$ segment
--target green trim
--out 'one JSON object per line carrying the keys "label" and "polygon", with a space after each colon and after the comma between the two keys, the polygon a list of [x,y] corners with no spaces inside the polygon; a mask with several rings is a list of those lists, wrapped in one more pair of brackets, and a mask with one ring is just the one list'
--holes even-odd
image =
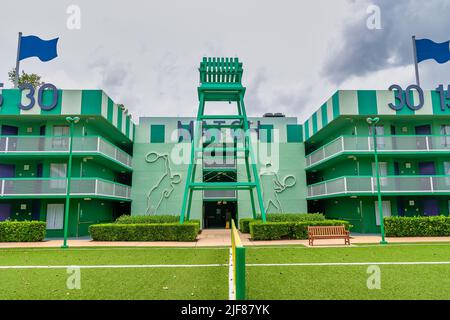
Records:
{"label": "green trim", "polygon": [[310,138],[309,127],[309,120],[310,119],[306,120],[304,125],[305,135],[305,140],[308,140]]}
{"label": "green trim", "polygon": [[[20,115],[20,110],[22,110],[18,107],[18,103],[22,102],[21,101],[21,95],[19,90],[17,89],[11,89],[7,90],[3,89],[1,93],[3,97],[3,104],[0,108],[0,115]],[[35,105],[34,108],[38,108],[40,107]],[[27,102],[24,103],[28,104]]]}
{"label": "green trim", "polygon": [[108,97],[107,114],[107,120],[112,123],[113,121],[113,115],[114,103],[111,98]]}
{"label": "green trim", "polygon": [[301,125],[293,124],[287,124],[286,126],[287,138],[287,142],[290,143],[299,143],[303,142],[303,132],[302,127]]}
{"label": "green trim", "polygon": [[[333,116],[333,120],[339,117],[340,115],[340,103],[339,99],[340,97],[340,93],[338,90],[332,97]],[[328,120],[331,122],[331,119]]]}
{"label": "green trim", "polygon": [[153,143],[164,143],[165,141],[165,125],[151,125],[150,128],[150,142]]}
{"label": "green trim", "polygon": [[318,132],[317,113],[317,112],[313,114],[312,117],[313,133],[313,135],[317,133]]}
{"label": "green trim", "polygon": [[321,107],[321,112],[322,124],[322,128],[324,128],[328,123],[328,116],[327,107],[327,103],[324,103]]}
{"label": "green trim", "polygon": [[358,107],[358,111],[359,115],[376,115],[378,114],[377,105],[377,95],[375,90],[358,90],[357,93]]}
{"label": "green trim", "polygon": [[81,105],[81,115],[101,115],[102,113],[101,106],[102,108],[102,91],[100,90],[82,90]]}

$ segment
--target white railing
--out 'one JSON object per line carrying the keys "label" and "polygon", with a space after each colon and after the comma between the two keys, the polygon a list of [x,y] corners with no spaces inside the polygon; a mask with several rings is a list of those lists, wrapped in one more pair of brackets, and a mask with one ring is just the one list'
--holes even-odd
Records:
{"label": "white railing", "polygon": [[[383,194],[436,194],[450,194],[450,175],[448,176],[394,176],[380,177],[380,189]],[[308,186],[308,198],[326,197],[346,195],[350,196],[355,195],[375,195],[377,192],[377,181],[375,177],[350,176],[348,177],[343,177]]]}
{"label": "white railing", "polygon": [[[377,136],[377,149],[380,154],[392,152],[417,153],[418,152],[450,152],[450,135],[424,135],[422,136],[397,135],[393,136]],[[341,136],[328,144],[318,149],[306,157],[306,161],[307,167],[311,167],[343,153],[373,153],[374,150],[373,137],[367,136]]]}
{"label": "white railing", "polygon": [[230,200],[234,200],[237,198],[237,194],[236,190],[204,190],[203,193],[203,198],[204,200],[213,199]]}
{"label": "white railing", "polygon": [[[67,192],[67,180],[64,178],[13,178],[9,179],[0,179],[0,197],[25,197],[29,196],[52,197],[65,196]],[[131,197],[131,187],[102,179],[88,178],[72,178],[71,181],[70,196],[97,197],[108,197],[129,200]]]}
{"label": "white railing", "polygon": [[[53,136],[49,137],[45,136],[0,136],[0,155],[11,154],[52,153],[69,153],[69,144],[70,138],[66,136]],[[73,137],[73,154],[94,153],[99,153],[104,156],[120,163],[128,167],[132,168],[132,157],[128,154],[99,136],[86,136],[82,137]]]}

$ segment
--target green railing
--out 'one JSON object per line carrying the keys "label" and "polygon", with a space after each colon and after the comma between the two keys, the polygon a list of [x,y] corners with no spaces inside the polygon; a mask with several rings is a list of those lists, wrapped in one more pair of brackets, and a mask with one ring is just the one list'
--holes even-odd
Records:
{"label": "green railing", "polygon": [[[0,179],[0,197],[65,197],[67,190],[67,178],[10,178],[8,179]],[[131,199],[131,188],[126,185],[98,178],[72,178],[70,192],[71,196],[116,198],[126,200]]]}
{"label": "green railing", "polygon": [[[379,154],[395,152],[409,153],[442,152],[450,152],[450,135],[387,135],[385,136],[377,136],[377,150]],[[306,164],[307,168],[312,167],[344,153],[373,153],[374,149],[373,140],[372,136],[341,136],[306,156]]]}
{"label": "green railing", "polygon": [[[69,145],[70,137],[66,136],[0,136],[0,155],[23,154],[37,154],[41,153],[60,154],[64,154],[69,152]],[[132,158],[131,156],[103,138],[98,136],[78,136],[73,138],[73,152],[75,155],[80,154],[87,154],[98,153],[114,161],[131,168],[132,164]]]}
{"label": "green railing", "polygon": [[[450,174],[443,176],[384,176],[380,177],[380,186],[382,194],[393,194],[397,195],[406,194],[450,194]],[[376,178],[369,176],[347,176],[326,181],[308,186],[308,199],[348,195],[375,195],[377,192],[377,185]]]}

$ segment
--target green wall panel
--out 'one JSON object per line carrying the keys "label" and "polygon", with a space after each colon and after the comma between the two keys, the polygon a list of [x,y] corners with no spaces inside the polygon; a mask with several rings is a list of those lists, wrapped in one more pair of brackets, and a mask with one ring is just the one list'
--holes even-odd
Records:
{"label": "green wall panel", "polygon": [[165,125],[151,125],[150,128],[150,138],[151,143],[164,143],[165,141]]}
{"label": "green wall panel", "polygon": [[98,90],[83,90],[82,93],[82,99],[81,114],[84,115],[90,115],[101,114],[102,98],[102,91]]}
{"label": "green wall panel", "polygon": [[19,102],[20,104],[21,96],[19,90],[2,90],[3,101],[3,105],[0,108],[0,115],[18,115],[20,114],[20,110],[18,106]]}
{"label": "green wall panel", "polygon": [[298,143],[303,142],[303,132],[302,127],[301,125],[289,124],[286,126],[287,134],[287,142],[290,143]]}
{"label": "green wall panel", "polygon": [[325,127],[328,123],[328,116],[327,107],[327,103],[326,103],[322,105],[320,110],[321,114],[322,122],[322,128]]}
{"label": "green wall panel", "polygon": [[376,115],[378,114],[377,105],[377,100],[376,91],[374,90],[358,90],[357,94],[358,100],[358,109],[359,115]]}
{"label": "green wall panel", "polygon": [[[339,95],[339,91],[332,96],[333,118],[336,119],[340,114],[340,108]],[[332,119],[328,120],[331,121],[331,120]]]}

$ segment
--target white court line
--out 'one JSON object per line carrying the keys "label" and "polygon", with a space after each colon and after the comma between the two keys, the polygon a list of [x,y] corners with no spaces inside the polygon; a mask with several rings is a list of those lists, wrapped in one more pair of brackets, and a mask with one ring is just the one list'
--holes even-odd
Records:
{"label": "white court line", "polygon": [[[43,265],[17,266],[0,266],[0,270],[3,269],[64,269],[69,268],[92,269],[98,269],[143,268],[186,268],[209,267],[229,267],[229,271],[232,273],[231,269],[232,263],[227,264],[207,264],[185,265],[65,265],[47,266]],[[431,262],[362,262],[322,263],[289,263],[281,264],[277,263],[255,264],[246,264],[247,267],[278,267],[301,266],[356,266],[379,265],[450,265],[450,261],[433,261]]]}
{"label": "white court line", "polygon": [[32,265],[28,266],[0,266],[0,269],[63,269],[69,268],[92,269],[113,269],[118,268],[116,269],[123,268],[186,268],[209,267],[227,267],[229,264],[198,264],[194,265],[68,265],[46,266],[42,265],[42,266]]}
{"label": "white court line", "polygon": [[344,263],[346,262],[340,263],[294,263],[278,264],[274,263],[264,264],[246,264],[247,267],[282,267],[287,266],[285,267],[292,266],[356,266],[379,265],[450,265],[450,261],[438,261],[436,262],[350,262]]}

